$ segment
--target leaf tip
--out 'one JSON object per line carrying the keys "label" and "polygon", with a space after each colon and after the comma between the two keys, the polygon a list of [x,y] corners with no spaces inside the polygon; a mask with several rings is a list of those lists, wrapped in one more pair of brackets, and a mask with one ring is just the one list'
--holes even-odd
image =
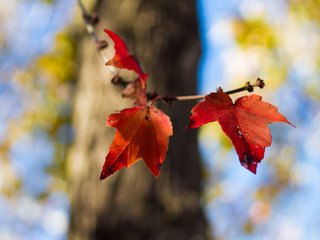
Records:
{"label": "leaf tip", "polygon": [[190,116],[189,122],[186,128],[188,129],[192,129],[196,127],[195,126],[196,121],[191,117]]}
{"label": "leaf tip", "polygon": [[296,128],[296,126],[287,120],[286,119],[286,123],[290,125],[295,128]]}
{"label": "leaf tip", "polygon": [[240,160],[241,165],[245,168],[247,169],[254,174],[256,174],[257,170],[257,166],[259,162],[254,161],[251,157],[249,157],[246,155],[245,155],[243,160]]}
{"label": "leaf tip", "polygon": [[160,172],[156,173],[158,174],[153,174],[154,178],[157,179],[159,178],[160,174]]}
{"label": "leaf tip", "polygon": [[102,171],[100,175],[100,181],[101,181],[108,177],[109,175],[104,171]]}
{"label": "leaf tip", "polygon": [[249,165],[245,163],[241,163],[242,166],[254,174],[256,174],[257,166],[257,164],[251,164]]}
{"label": "leaf tip", "polygon": [[162,164],[160,163],[156,164],[155,166],[151,167],[148,166],[148,167],[150,171],[154,177],[155,179],[159,179],[158,178],[160,175],[160,171]]}
{"label": "leaf tip", "polygon": [[103,29],[103,31],[109,35],[109,33],[112,31],[108,29],[107,29]]}
{"label": "leaf tip", "polygon": [[100,176],[100,180],[104,180],[105,179],[111,175],[116,171],[122,168],[120,166],[118,169],[114,169],[111,167],[110,166],[106,167],[104,166],[101,172]]}

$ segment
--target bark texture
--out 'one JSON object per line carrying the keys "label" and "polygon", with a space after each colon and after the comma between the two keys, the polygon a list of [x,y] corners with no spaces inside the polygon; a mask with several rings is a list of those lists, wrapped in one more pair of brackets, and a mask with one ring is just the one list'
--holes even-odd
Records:
{"label": "bark texture", "polygon": [[[201,202],[202,187],[201,182],[201,163],[198,152],[196,136],[196,131],[186,131],[186,127],[193,102],[177,103],[172,107],[160,106],[171,118],[175,135],[170,138],[170,147],[159,178],[155,180],[142,161],[109,177],[106,181],[99,182],[99,176],[104,159],[113,138],[114,129],[105,127],[106,116],[125,107],[130,107],[130,103],[121,99],[119,90],[110,83],[111,75],[103,64],[89,38],[85,34],[79,46],[79,78],[76,92],[73,119],[76,135],[76,141],[70,152],[68,159],[71,187],[71,220],[69,238],[73,240],[84,239],[128,239],[132,240],[149,239],[196,240],[207,239],[207,225]],[[128,44],[136,56],[143,64],[144,70],[150,74],[149,90],[156,90],[162,94],[171,93],[178,95],[195,94],[197,87],[197,79],[196,74],[200,51],[195,0],[174,1],[170,0],[102,0],[97,2],[97,11],[102,19],[99,30],[101,32],[103,27],[111,29],[120,35]]]}

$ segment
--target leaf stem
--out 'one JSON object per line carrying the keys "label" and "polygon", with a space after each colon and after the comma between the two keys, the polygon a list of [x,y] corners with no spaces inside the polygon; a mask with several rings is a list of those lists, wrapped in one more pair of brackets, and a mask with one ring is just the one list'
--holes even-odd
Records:
{"label": "leaf stem", "polygon": [[[255,87],[264,88],[265,84],[263,79],[257,78],[256,82],[253,84],[249,83],[251,82],[246,82],[246,85],[242,87],[232,90],[225,92],[226,93],[230,95],[231,94],[232,94],[244,91],[253,92]],[[206,95],[191,95],[187,96],[166,96],[158,99],[170,104],[175,101],[184,101],[197,100],[204,99]]]}

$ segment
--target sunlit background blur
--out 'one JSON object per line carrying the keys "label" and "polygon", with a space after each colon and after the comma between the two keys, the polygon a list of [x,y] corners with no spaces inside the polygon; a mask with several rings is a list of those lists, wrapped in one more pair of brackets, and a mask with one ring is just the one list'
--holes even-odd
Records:
{"label": "sunlit background blur", "polygon": [[[320,0],[228,0],[198,0],[199,21],[203,53],[199,68],[199,92],[205,94],[220,86],[226,90],[240,87],[247,81],[253,81],[258,77],[264,79],[267,85],[265,89],[255,91],[266,100],[275,105],[297,128],[278,123],[271,126],[273,137],[272,147],[266,149],[265,159],[258,167],[257,176],[240,166],[234,149],[217,124],[208,124],[201,129],[199,138],[201,151],[206,167],[206,184],[204,200],[214,235],[217,239],[319,239],[320,233],[320,147],[320,104]],[[70,29],[78,9],[75,1],[13,0],[9,1],[1,0],[0,5],[0,190],[0,239],[66,239],[69,217],[68,184],[65,179],[65,154],[74,137],[70,120],[72,111],[73,73],[77,67],[75,59],[75,43],[70,35]]]}

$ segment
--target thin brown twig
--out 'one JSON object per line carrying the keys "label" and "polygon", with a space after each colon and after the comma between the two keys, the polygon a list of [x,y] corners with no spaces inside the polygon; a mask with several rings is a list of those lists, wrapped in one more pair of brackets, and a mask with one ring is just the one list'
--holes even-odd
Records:
{"label": "thin brown twig", "polygon": [[189,96],[178,96],[176,97],[176,101],[184,101],[193,100],[197,100],[205,98],[206,95],[191,95]]}
{"label": "thin brown twig", "polygon": [[78,0],[78,4],[82,14],[82,17],[85,23],[87,32],[94,43],[96,44],[97,50],[100,56],[103,60],[105,62],[107,62],[108,58],[100,51],[104,49],[104,48],[108,46],[105,40],[100,40],[95,30],[94,25],[95,24],[97,24],[99,20],[96,14],[95,16],[88,14],[88,13],[81,0]]}
{"label": "thin brown twig", "polygon": [[[246,85],[240,88],[239,88],[225,92],[226,93],[230,95],[231,94],[232,94],[244,91],[253,92],[254,90],[254,88],[258,87],[262,89],[265,85],[264,80],[257,78],[256,82],[253,84],[252,84],[249,82],[246,83]],[[158,99],[170,104],[171,103],[175,101],[184,101],[197,100],[204,99],[206,95],[192,95],[188,96],[166,96]]]}
{"label": "thin brown twig", "polygon": [[78,0],[78,4],[81,10],[83,19],[86,25],[87,31],[89,35],[96,44],[98,44],[100,41],[94,29],[94,27],[90,21],[90,16],[84,6],[81,0]]}
{"label": "thin brown twig", "polygon": [[[98,52],[102,59],[106,62],[108,58],[103,54],[101,50],[108,46],[105,40],[100,40],[96,32],[94,27],[99,21],[98,16],[93,14],[89,15],[81,0],[78,0],[78,4],[80,9],[82,13],[82,17],[85,23],[87,31],[90,37],[97,47]],[[149,94],[151,99],[150,100],[154,99],[154,96],[156,96],[156,99],[170,104],[175,101],[184,101],[197,100],[204,99],[206,95],[200,95],[178,96],[170,96],[160,97],[158,94],[154,93],[153,94]],[[263,80],[257,77],[256,83],[252,84],[248,81],[245,86],[232,90],[225,92],[230,95],[236,93],[243,91],[253,92],[255,87],[264,88],[265,84]],[[125,81],[120,77],[116,75],[112,80],[113,85],[120,85],[124,87],[130,83]]]}

